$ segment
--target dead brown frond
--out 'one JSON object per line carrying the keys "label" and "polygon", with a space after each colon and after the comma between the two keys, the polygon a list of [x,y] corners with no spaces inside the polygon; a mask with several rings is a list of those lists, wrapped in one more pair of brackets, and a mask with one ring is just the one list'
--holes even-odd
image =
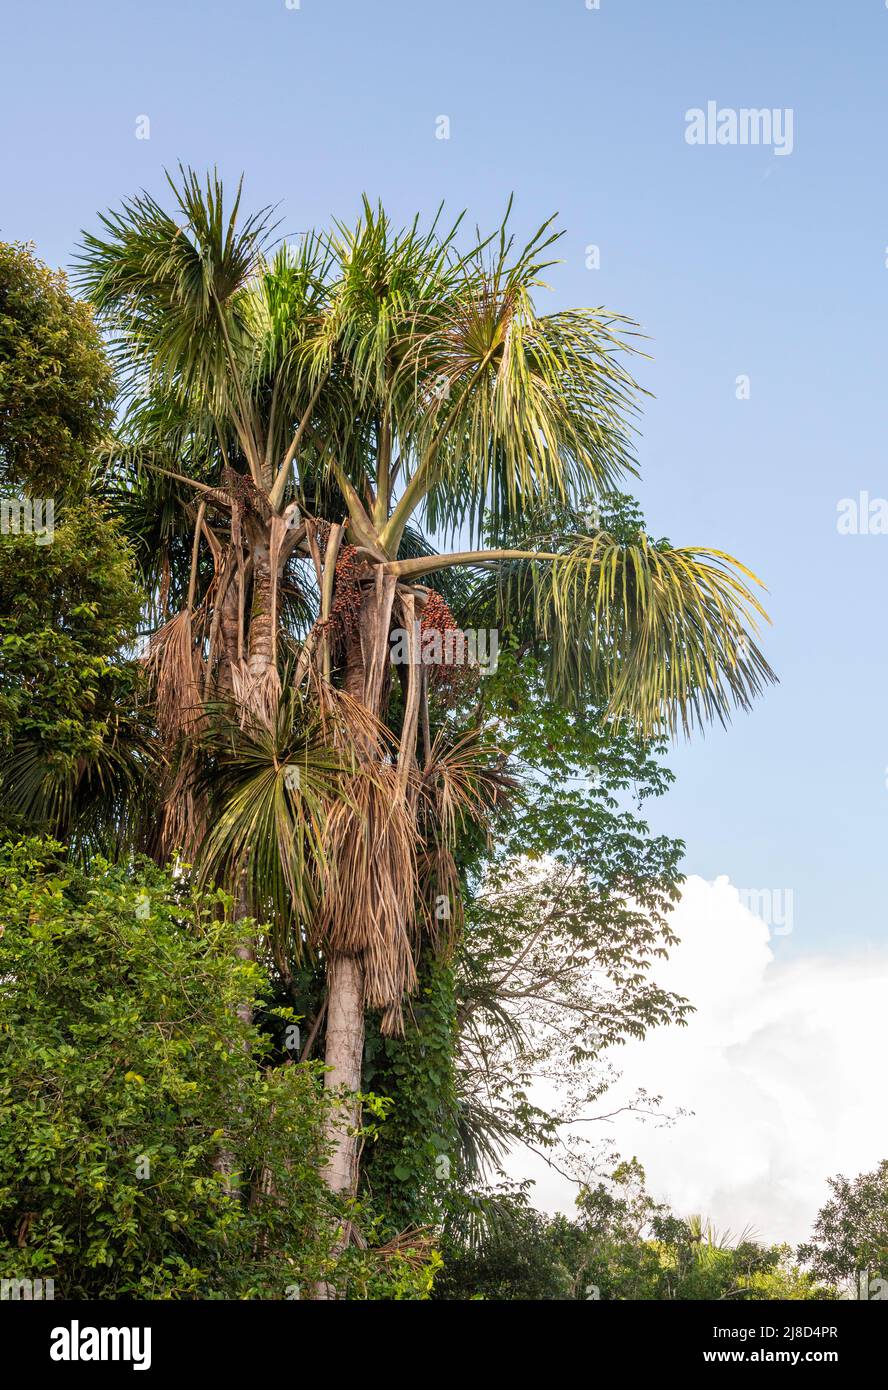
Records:
{"label": "dead brown frond", "polygon": [[312,694],[316,704],[325,741],[338,751],[368,764],[394,762],[395,748],[393,736],[384,723],[360,701],[349,695],[347,691],[333,686],[324,680],[318,672],[313,677]]}
{"label": "dead brown frond", "polygon": [[203,726],[204,714],[201,694],[204,677],[203,663],[196,639],[194,618],[190,611],[184,609],[167,622],[153,635],[144,663],[154,701],[158,729],[165,743],[172,746],[182,734],[195,734]]}
{"label": "dead brown frond", "polygon": [[460,937],[464,921],[462,888],[454,856],[447,846],[432,843],[418,854],[418,902],[424,930],[436,954],[445,959],[449,956]]}
{"label": "dead brown frond", "polygon": [[415,820],[408,802],[399,792],[396,769],[389,763],[364,764],[342,780],[342,799],[331,807],[324,829],[325,872],[317,923],[318,944],[331,954],[361,956],[364,966],[365,1006],[383,1009],[382,1032],[389,1034],[402,1032],[402,998],[416,988],[415,949],[418,935],[415,908],[417,889],[417,836]]}
{"label": "dead brown frond", "polygon": [[436,1237],[430,1228],[414,1227],[401,1232],[384,1244],[375,1248],[375,1253],[384,1259],[396,1258],[400,1261],[408,1263],[413,1269],[421,1269],[426,1265],[436,1244]]}
{"label": "dead brown frond", "polygon": [[184,740],[179,750],[178,761],[162,801],[156,831],[156,848],[166,860],[180,851],[189,861],[193,856],[206,821],[206,799],[194,789],[194,744]]}

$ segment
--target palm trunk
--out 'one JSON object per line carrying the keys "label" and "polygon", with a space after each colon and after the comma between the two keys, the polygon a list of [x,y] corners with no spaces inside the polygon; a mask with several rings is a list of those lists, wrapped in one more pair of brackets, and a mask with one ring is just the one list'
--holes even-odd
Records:
{"label": "palm trunk", "polygon": [[[359,958],[352,956],[333,957],[328,964],[328,1004],[325,1059],[328,1070],[325,1075],[325,1088],[331,1092],[343,1089],[353,1095],[360,1091],[364,1038],[364,965]],[[396,584],[378,573],[373,587],[365,595],[358,626],[348,640],[343,684],[347,692],[378,715],[384,695],[389,645],[389,628]],[[349,1196],[356,1190],[358,1174],[357,1128],[360,1118],[360,1104],[346,1097],[338,1101],[327,1123],[327,1139],[333,1150],[324,1174],[332,1191]]]}
{"label": "palm trunk", "polygon": [[265,543],[253,546],[253,592],[252,609],[250,618],[248,668],[251,679],[255,682],[261,680],[271,665],[274,653],[274,592],[278,575],[273,575],[269,548]]}
{"label": "palm trunk", "polygon": [[333,1192],[346,1196],[354,1194],[357,1181],[357,1139],[355,1133],[360,1120],[360,1108],[355,1096],[360,1091],[364,1040],[363,965],[357,957],[341,956],[328,963],[328,999],[325,1063],[329,1069],[325,1074],[325,1087],[328,1091],[340,1093],[327,1125],[327,1137],[332,1145],[332,1151],[325,1169],[325,1180]]}

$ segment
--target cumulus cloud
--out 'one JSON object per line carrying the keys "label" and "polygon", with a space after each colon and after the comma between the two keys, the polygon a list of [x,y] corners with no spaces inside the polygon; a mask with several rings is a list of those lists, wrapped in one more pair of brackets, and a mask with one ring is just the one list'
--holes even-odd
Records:
{"label": "cumulus cloud", "polygon": [[[635,1154],[646,1167],[650,1191],[682,1214],[700,1213],[736,1233],[751,1226],[762,1240],[798,1242],[808,1235],[814,1215],[827,1196],[826,1177],[839,1171],[851,1175],[874,1167],[888,1152],[883,1102],[885,1033],[884,1013],[888,990],[888,954],[774,958],[768,928],[746,905],[725,876],[712,883],[690,876],[671,920],[681,944],[654,970],[658,983],[688,997],[697,1009],[685,1028],[670,1027],[619,1050],[613,1059],[622,1072],[621,1092],[640,1087],[662,1096],[664,1109],[693,1111],[665,1129],[621,1115],[606,1131],[626,1158]],[[512,1171],[537,1180],[535,1202],[546,1209],[571,1211],[574,1192],[568,1183],[540,1165],[516,1158]]]}

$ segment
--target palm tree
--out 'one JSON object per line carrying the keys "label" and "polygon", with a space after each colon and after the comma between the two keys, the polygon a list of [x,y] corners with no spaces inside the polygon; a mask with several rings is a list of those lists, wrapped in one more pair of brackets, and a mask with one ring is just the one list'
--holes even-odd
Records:
{"label": "palm tree", "polygon": [[[112,336],[128,404],[122,426],[107,450],[108,476],[130,516],[160,620],[149,655],[159,726],[171,754],[162,821],[164,845],[196,847],[207,869],[237,887],[242,913],[276,923],[275,949],[285,955],[308,942],[326,960],[326,1084],[352,1097],[360,1088],[365,1009],[382,1009],[384,1031],[399,1031],[403,998],[414,987],[418,939],[435,921],[431,903],[459,895],[452,850],[459,825],[503,792],[478,740],[433,736],[422,637],[451,621],[439,592],[451,571],[498,576],[497,605],[503,622],[519,610],[548,646],[552,692],[560,699],[591,683],[603,694],[610,716],[650,730],[685,728],[748,706],[772,674],[754,639],[763,609],[750,588],[755,577],[725,554],[609,534],[596,526],[594,500],[635,470],[631,428],[640,392],[627,368],[634,325],[600,309],[539,314],[532,299],[556,237],[548,221],[521,250],[506,229],[458,250],[459,224],[395,231],[383,210],[364,202],[357,224],[276,244],[270,210],[242,218],[240,186],[228,211],[219,179],[184,170],[170,180],[171,212],[145,192],[103,218],[100,232],[85,236],[80,278]],[[339,1111],[328,1178],[335,1191],[350,1192],[356,1183],[355,1099]],[[393,626],[406,633],[407,655],[393,690],[390,643]],[[435,554],[418,529],[420,521],[450,551]],[[541,515],[563,521],[539,531]]]}

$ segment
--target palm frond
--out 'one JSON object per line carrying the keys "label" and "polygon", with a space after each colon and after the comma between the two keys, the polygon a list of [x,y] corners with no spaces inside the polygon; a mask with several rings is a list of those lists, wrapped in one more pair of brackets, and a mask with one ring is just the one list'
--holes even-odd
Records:
{"label": "palm frond", "polygon": [[140,381],[157,380],[165,389],[197,394],[216,418],[234,417],[254,469],[258,466],[255,424],[244,395],[251,354],[251,344],[238,296],[255,272],[272,229],[268,207],[239,222],[241,186],[228,210],[218,175],[208,175],[204,184],[193,170],[180,167],[179,181],[167,176],[179,216],[173,216],[145,191],[102,217],[102,235],[84,233],[76,277],[113,336],[114,353],[123,370],[126,390],[136,391]]}
{"label": "palm frond", "polygon": [[50,754],[45,747],[32,741],[17,741],[0,756],[0,791],[5,813],[29,830],[44,833],[68,844],[74,854],[106,853],[116,855],[146,847],[157,812],[157,789],[165,769],[162,752],[146,718],[137,710],[117,710],[107,716],[106,727],[88,755],[74,758]]}
{"label": "palm frond", "polygon": [[401,408],[398,428],[411,445],[413,470],[386,536],[396,542],[401,527],[424,498],[428,526],[448,539],[462,528],[475,542],[485,524],[500,525],[540,501],[564,502],[583,493],[612,486],[623,474],[636,472],[630,426],[641,392],[623,362],[635,351],[633,321],[596,309],[539,316],[533,302],[533,289],[540,285],[546,249],[558,238],[547,221],[519,254],[503,227],[492,263],[486,266],[480,253],[460,263],[456,285],[425,312],[418,310],[404,349],[398,379],[413,386],[409,411]]}
{"label": "palm frond", "polygon": [[285,944],[298,958],[305,944],[304,927],[315,912],[326,862],[325,829],[330,806],[337,801],[346,767],[341,753],[327,743],[316,711],[308,707],[299,692],[291,686],[285,689],[271,724],[231,705],[208,706],[207,726],[200,738],[192,784],[195,794],[205,798],[208,816],[195,855],[201,880],[219,883],[247,901],[251,915],[269,924],[278,944]]}
{"label": "palm frond", "polygon": [[547,646],[547,676],[553,697],[571,701],[584,692],[605,701],[607,718],[630,721],[644,734],[687,732],[714,719],[724,725],[736,709],[748,710],[755,696],[776,679],[756,639],[768,616],[754,591],[762,582],[735,558],[723,552],[696,547],[678,548],[640,532],[632,540],[600,530],[593,535],[547,538],[562,549],[544,554],[530,549],[498,567],[495,606],[491,608],[492,581],[482,584],[475,605],[475,615],[497,613],[498,621],[528,630]]}
{"label": "palm frond", "polygon": [[417,942],[415,904],[417,889],[417,838],[415,822],[399,787],[397,769],[389,763],[364,764],[345,777],[343,797],[329,808],[324,828],[325,876],[317,920],[318,939],[325,951],[338,955],[357,955],[363,958],[365,1001],[368,1007],[383,1009],[382,1032],[387,1034],[403,1032],[401,1009],[403,996],[416,988],[415,949]]}

